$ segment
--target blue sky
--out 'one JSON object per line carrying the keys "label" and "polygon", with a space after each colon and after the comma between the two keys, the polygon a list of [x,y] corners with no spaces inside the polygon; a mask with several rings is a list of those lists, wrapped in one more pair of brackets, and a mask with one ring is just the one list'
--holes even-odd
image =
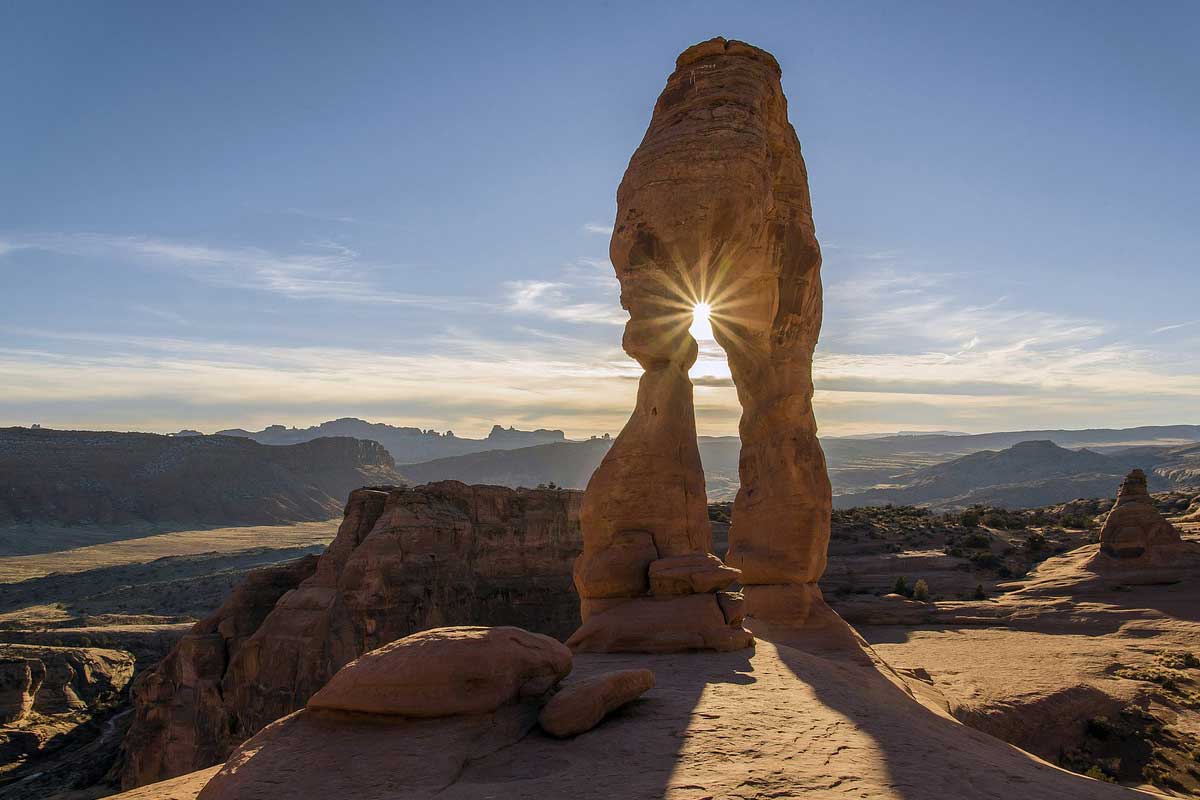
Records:
{"label": "blue sky", "polygon": [[[0,423],[149,430],[313,423],[342,414],[479,435],[494,423],[559,427],[576,436],[619,430],[632,405],[637,367],[620,352],[621,312],[606,250],[617,185],[679,50],[714,35],[745,39],[776,54],[809,170],[828,298],[816,368],[818,420],[830,435],[901,429],[986,430],[1200,422],[1200,46],[1200,7],[1194,3],[547,3],[195,4],[8,2],[0,12],[0,394]],[[698,365],[697,409],[702,433],[735,432],[738,408],[719,354],[709,342]]]}

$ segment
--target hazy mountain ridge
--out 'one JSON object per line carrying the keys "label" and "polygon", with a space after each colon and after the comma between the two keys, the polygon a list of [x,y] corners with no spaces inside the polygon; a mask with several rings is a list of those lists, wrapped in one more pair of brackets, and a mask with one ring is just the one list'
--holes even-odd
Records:
{"label": "hazy mountain ridge", "polygon": [[[190,526],[269,523],[327,519],[338,514],[349,492],[363,485],[399,482],[392,458],[379,443],[349,438],[326,438],[288,446],[270,447],[243,438],[220,436],[173,437],[154,434],[0,428],[0,525]],[[38,541],[13,542],[26,552],[38,551]]]}
{"label": "hazy mountain ridge", "polygon": [[564,432],[560,430],[541,429],[526,431],[494,425],[486,439],[459,438],[451,430],[444,433],[412,427],[399,427],[381,423],[373,423],[351,417],[327,421],[307,428],[288,428],[282,425],[272,425],[260,431],[250,431],[238,428],[219,431],[215,435],[248,438],[263,444],[274,445],[296,444],[319,438],[340,436],[374,441],[383,445],[398,465],[492,450],[511,449],[567,441]]}
{"label": "hazy mountain ridge", "polygon": [[[1004,475],[990,474],[984,466],[998,450],[963,449],[962,443],[1005,442],[1016,438],[1016,446],[1043,432],[1008,432],[995,434],[915,436],[907,434],[876,439],[823,439],[823,445],[838,506],[900,502],[928,503],[931,499],[956,500],[956,504],[986,503],[1024,507],[1061,502],[1082,497],[1107,496],[1132,465],[1155,470],[1156,486],[1165,487],[1200,483],[1200,444],[1144,446],[1145,441],[1173,442],[1190,434],[1200,439],[1200,426],[1166,426],[1147,428],[1049,432],[1060,441],[1100,442],[1110,453],[1067,449],[1052,439],[1041,440],[1053,448],[1042,451],[1048,460],[1033,459],[1026,467]],[[563,443],[405,465],[399,470],[413,482],[448,479],[530,487],[549,483],[582,489],[607,450],[607,441]],[[698,442],[710,501],[732,500],[738,488],[739,438],[700,436]],[[931,481],[940,476],[953,483],[953,474],[967,469],[963,479],[942,491],[909,492],[916,500],[882,499],[884,494],[862,494],[892,484],[891,493],[914,482]],[[1020,465],[1020,458],[1008,462],[1010,469]],[[1035,455],[1026,448],[1018,452]],[[1056,484],[1044,484],[1052,477]]]}
{"label": "hazy mountain ridge", "polygon": [[1073,450],[1063,448],[1047,440],[1021,442],[1002,451],[984,451],[913,471],[895,485],[840,495],[834,499],[837,507],[874,506],[890,504],[928,506],[942,509],[961,508],[979,504],[1018,508],[1028,508],[1079,498],[1108,496],[1126,473],[1134,467],[1147,468],[1152,488],[1162,490],[1186,485],[1194,476],[1193,469],[1200,466],[1200,446],[1124,448],[1107,455],[1087,449]]}

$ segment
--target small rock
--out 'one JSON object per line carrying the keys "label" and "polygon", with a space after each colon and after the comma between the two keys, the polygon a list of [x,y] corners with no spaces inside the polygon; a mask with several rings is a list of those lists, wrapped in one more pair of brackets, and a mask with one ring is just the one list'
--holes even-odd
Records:
{"label": "small rock", "polygon": [[742,573],[738,570],[727,566],[716,556],[708,553],[697,553],[654,560],[649,566],[650,593],[657,596],[709,593],[724,589],[737,581]]}
{"label": "small rock", "polygon": [[573,684],[558,692],[542,710],[538,721],[542,728],[552,736],[563,738],[575,736],[592,729],[608,714],[639,697],[655,685],[655,675],[648,669],[631,669],[600,674]]}

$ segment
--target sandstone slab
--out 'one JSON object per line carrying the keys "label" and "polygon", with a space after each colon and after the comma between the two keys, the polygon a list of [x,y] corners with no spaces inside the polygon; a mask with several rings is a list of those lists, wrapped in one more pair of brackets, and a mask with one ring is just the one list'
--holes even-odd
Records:
{"label": "sandstone slab", "polygon": [[573,683],[555,694],[541,711],[538,721],[542,729],[553,736],[564,738],[576,736],[590,730],[600,723],[609,713],[631,702],[655,686],[654,673],[646,669],[631,669],[605,673]]}

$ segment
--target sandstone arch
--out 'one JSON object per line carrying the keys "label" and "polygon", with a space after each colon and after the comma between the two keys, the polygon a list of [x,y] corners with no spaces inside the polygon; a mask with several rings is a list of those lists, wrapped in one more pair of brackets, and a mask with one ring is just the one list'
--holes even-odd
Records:
{"label": "sandstone arch", "polygon": [[[621,303],[630,313],[622,346],[644,369],[633,414],[588,485],[582,511],[584,550],[574,570],[585,622],[571,644],[605,650],[611,628],[643,625],[645,616],[670,616],[663,603],[681,603],[655,595],[648,576],[652,564],[661,559],[699,556],[712,549],[702,470],[697,446],[690,369],[698,348],[688,331],[695,302],[711,304],[714,336],[726,352],[741,405],[741,488],[735,502],[728,559],[746,586],[746,612],[781,621],[802,621],[827,555],[831,493],[812,409],[812,358],[821,322],[820,251],[813,226],[805,165],[788,115],[777,62],[770,54],[744,43],[717,38],[691,47],[681,55],[655,107],[652,121],[621,182],[610,256],[621,284]],[[713,605],[736,609],[720,617],[705,613],[688,624],[705,646],[744,646],[739,598],[714,593]]]}

